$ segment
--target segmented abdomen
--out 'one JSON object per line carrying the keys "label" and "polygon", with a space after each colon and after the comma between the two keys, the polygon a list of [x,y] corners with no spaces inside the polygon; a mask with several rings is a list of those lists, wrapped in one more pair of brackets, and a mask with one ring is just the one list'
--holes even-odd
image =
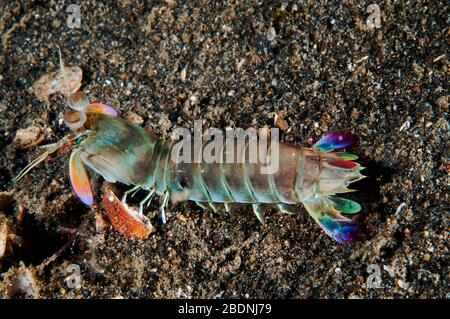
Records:
{"label": "segmented abdomen", "polygon": [[[202,163],[175,163],[171,158],[170,154],[174,143],[159,141],[156,145],[152,160],[150,174],[146,182],[147,186],[156,185],[158,193],[162,193],[167,189],[173,194],[184,192],[187,199],[198,202],[229,203],[279,203],[294,204],[300,201],[299,187],[301,186],[301,170],[304,158],[302,149],[288,144],[279,143],[279,161],[278,170],[272,174],[265,174],[261,171],[262,167],[267,167],[267,163],[262,163],[258,157],[257,163],[250,163],[249,158],[249,144],[247,139],[246,143],[234,144],[234,159],[232,163],[225,162],[227,151],[225,146],[222,152],[224,158],[223,163],[205,163],[202,158]],[[237,159],[237,153],[246,155],[241,164]],[[247,152],[238,152],[244,148]],[[270,144],[268,149],[270,153]]]}
{"label": "segmented abdomen", "polygon": [[[155,146],[150,166],[150,175],[144,184],[149,188],[156,186],[158,193],[162,194],[165,190],[169,190],[171,194],[184,193],[185,199],[199,202],[222,203],[272,203],[295,204],[314,195],[331,195],[348,191],[347,186],[362,177],[357,163],[342,159],[339,153],[330,153],[279,143],[279,163],[278,168],[274,173],[264,174],[261,169],[269,164],[261,162],[259,156],[257,164],[249,161],[249,144],[247,139],[245,144],[234,143],[234,161],[230,163],[225,161],[227,152],[226,147],[222,148],[223,159],[222,163],[192,163],[175,163],[170,156],[174,143],[169,141],[158,141]],[[245,158],[240,163],[237,159],[237,154],[244,154]],[[270,156],[270,149],[270,143],[267,150]],[[205,148],[207,141],[203,146]]]}

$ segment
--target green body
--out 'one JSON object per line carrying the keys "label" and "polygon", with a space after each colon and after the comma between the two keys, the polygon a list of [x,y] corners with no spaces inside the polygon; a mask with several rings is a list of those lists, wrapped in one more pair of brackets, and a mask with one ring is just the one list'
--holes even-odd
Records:
{"label": "green body", "polygon": [[[109,182],[120,182],[129,185],[138,185],[145,189],[156,188],[157,194],[163,194],[167,189],[171,194],[186,193],[186,199],[198,202],[227,203],[239,203],[296,204],[314,194],[334,194],[336,190],[344,188],[351,182],[361,177],[358,172],[337,169],[326,162],[337,159],[333,153],[327,153],[280,143],[279,170],[273,174],[261,174],[261,167],[266,164],[246,162],[242,163],[175,163],[171,157],[173,142],[160,140],[139,126],[130,124],[118,117],[102,116],[91,128],[88,138],[80,144],[81,158],[85,164],[100,174]],[[243,146],[248,147],[248,143]]]}
{"label": "green body", "polygon": [[[128,123],[122,119],[105,115],[98,115],[90,126],[88,137],[82,141],[76,151],[83,163],[100,174],[109,182],[119,182],[151,191],[149,199],[153,193],[164,196],[162,212],[170,195],[177,200],[193,200],[203,207],[207,204],[216,211],[215,203],[223,203],[226,208],[232,203],[251,203],[259,221],[264,220],[261,204],[274,204],[284,213],[293,213],[292,206],[301,202],[310,214],[329,236],[341,243],[353,241],[356,237],[359,227],[347,225],[351,220],[340,213],[354,214],[360,210],[359,204],[350,200],[333,196],[338,193],[348,192],[347,185],[364,177],[360,173],[362,167],[352,161],[357,157],[351,154],[322,152],[316,149],[305,148],[279,143],[279,169],[272,174],[263,174],[261,169],[266,163],[250,163],[247,159],[242,163],[189,163],[172,161],[172,153],[175,143],[158,139],[142,128]],[[238,147],[248,148],[248,141],[242,144],[234,143],[234,154],[238,154]],[[166,214],[162,213],[164,223]],[[223,149],[221,155],[228,151]]]}

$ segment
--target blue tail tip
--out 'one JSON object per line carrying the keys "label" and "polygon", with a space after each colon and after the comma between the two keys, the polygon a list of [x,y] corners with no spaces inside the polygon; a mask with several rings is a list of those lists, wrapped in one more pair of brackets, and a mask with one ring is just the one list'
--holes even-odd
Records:
{"label": "blue tail tip", "polygon": [[350,131],[344,130],[339,130],[337,131],[333,131],[327,134],[320,139],[314,146],[318,150],[326,152],[329,152],[340,148],[344,148],[351,145],[356,143],[358,141],[358,137]]}
{"label": "blue tail tip", "polygon": [[328,217],[320,218],[320,224],[327,235],[334,239],[336,241],[341,244],[347,244],[359,242],[363,239],[362,238],[361,227],[356,225],[350,224],[343,224],[345,223],[335,221]]}

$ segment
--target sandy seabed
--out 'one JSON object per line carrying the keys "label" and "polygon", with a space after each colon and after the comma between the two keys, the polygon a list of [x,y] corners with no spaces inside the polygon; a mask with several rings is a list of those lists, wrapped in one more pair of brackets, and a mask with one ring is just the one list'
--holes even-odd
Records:
{"label": "sandy seabed", "polygon": [[[280,3],[269,1],[152,1],[145,5],[138,1],[99,2],[82,1],[80,29],[67,27],[66,3],[23,1],[0,4],[0,193],[0,225],[7,225],[8,246],[0,262],[0,297],[81,298],[182,298],[449,298],[449,221],[447,188],[449,168],[447,71],[446,40],[449,34],[446,1],[380,1],[381,27],[368,24],[367,1],[314,1]],[[156,200],[146,213],[158,231],[145,240],[137,241],[123,237],[105,219],[100,199],[102,178],[93,179],[98,205],[88,209],[72,193],[68,179],[68,154],[55,154],[16,184],[11,179],[40,151],[35,147],[20,149],[13,141],[19,129],[35,127],[43,145],[58,140],[69,132],[60,121],[65,108],[63,98],[54,95],[48,104],[39,101],[29,88],[43,75],[59,68],[57,45],[62,49],[65,64],[79,66],[83,71],[82,88],[91,99],[116,106],[124,117],[154,131],[160,138],[167,138],[175,127],[192,127],[195,119],[204,118],[204,127],[280,127],[282,142],[308,146],[332,129],[349,128],[361,137],[356,152],[369,177],[353,185],[358,191],[347,195],[363,205],[359,220],[367,237],[360,243],[343,247],[329,239],[299,204],[299,215],[287,216],[273,209],[268,212],[266,226],[259,223],[248,206],[236,207],[232,213],[215,214],[188,202],[170,205],[167,225],[160,224]],[[72,264],[80,268],[80,287],[73,289],[66,284]],[[381,272],[375,288],[370,272]]]}

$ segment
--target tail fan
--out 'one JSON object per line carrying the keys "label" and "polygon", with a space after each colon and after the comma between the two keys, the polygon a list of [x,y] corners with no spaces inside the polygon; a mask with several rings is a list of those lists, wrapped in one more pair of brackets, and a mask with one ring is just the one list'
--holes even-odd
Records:
{"label": "tail fan", "polygon": [[303,201],[304,206],[315,221],[319,224],[326,234],[341,244],[346,244],[360,241],[361,237],[360,231],[360,227],[352,224],[352,220],[342,215],[341,213],[353,214],[359,212],[360,208],[359,204],[355,202],[346,199],[324,195],[313,195]]}
{"label": "tail fan", "polygon": [[363,168],[358,163],[354,162],[359,156],[342,152],[332,152],[338,149],[352,145],[358,141],[357,136],[348,131],[334,131],[321,138],[314,146],[315,150],[321,152],[321,169],[318,181],[315,190],[307,197],[302,201],[307,210],[312,217],[322,228],[326,234],[341,244],[345,244],[359,241],[361,238],[360,227],[353,224],[351,219],[341,214],[356,214],[361,210],[361,206],[357,202],[347,199],[335,196],[335,194],[349,192],[348,185],[365,177],[360,173]]}
{"label": "tail fan", "polygon": [[322,137],[314,146],[316,150],[324,152],[330,152],[336,149],[343,148],[352,145],[358,141],[358,137],[354,134],[349,131],[341,130],[337,131],[334,131]]}

